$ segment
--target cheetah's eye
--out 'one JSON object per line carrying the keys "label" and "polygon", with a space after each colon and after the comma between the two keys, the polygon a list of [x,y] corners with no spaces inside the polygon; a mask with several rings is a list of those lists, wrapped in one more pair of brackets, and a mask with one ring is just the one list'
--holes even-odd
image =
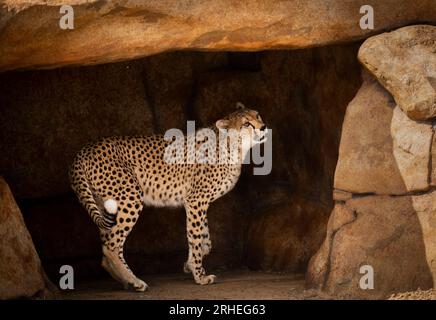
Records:
{"label": "cheetah's eye", "polygon": [[251,125],[249,122],[246,122],[246,124],[245,122],[243,126],[247,128]]}

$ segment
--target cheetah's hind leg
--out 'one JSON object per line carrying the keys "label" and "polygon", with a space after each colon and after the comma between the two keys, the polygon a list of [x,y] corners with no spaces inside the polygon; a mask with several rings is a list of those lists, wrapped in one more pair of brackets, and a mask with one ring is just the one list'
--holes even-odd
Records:
{"label": "cheetah's hind leg", "polygon": [[[122,274],[121,275],[106,256],[107,255],[103,254],[101,265],[115,280],[121,283],[123,283],[124,282]],[[107,239],[109,239],[110,234],[110,230],[104,229],[100,229],[100,236],[102,240],[103,245]]]}
{"label": "cheetah's hind leg", "polygon": [[123,280],[121,275],[117,273],[116,269],[112,266],[110,262],[105,255],[103,255],[101,264],[104,269],[117,281],[121,283],[123,283]]}
{"label": "cheetah's hind leg", "polygon": [[131,288],[137,291],[145,291],[148,287],[146,283],[135,276],[125,261],[123,253],[123,247],[126,239],[138,219],[139,213],[142,209],[141,194],[131,190],[137,190],[134,185],[130,186],[127,186],[125,190],[120,190],[121,197],[129,198],[128,202],[124,202],[120,201],[116,224],[102,237],[103,243],[103,251],[104,257],[102,263],[103,267],[118,281],[122,283],[126,289]]}
{"label": "cheetah's hind leg", "polygon": [[148,290],[148,285],[143,281],[136,277],[127,265],[121,252],[116,249],[115,251],[111,250],[103,245],[103,252],[104,256],[102,262],[103,267],[109,272],[114,279],[123,284],[125,289],[132,289],[136,291],[142,292]]}

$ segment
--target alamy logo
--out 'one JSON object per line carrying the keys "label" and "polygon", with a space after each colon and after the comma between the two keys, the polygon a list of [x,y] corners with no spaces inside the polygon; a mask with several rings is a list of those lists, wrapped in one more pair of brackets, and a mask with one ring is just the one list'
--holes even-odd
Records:
{"label": "alamy logo", "polygon": [[[169,164],[203,164],[218,165],[225,164],[232,165],[252,163],[259,166],[253,168],[253,175],[266,175],[271,172],[272,164],[272,129],[265,129],[243,128],[239,130],[233,129],[217,129],[205,128],[195,131],[195,121],[188,121],[186,137],[180,129],[170,129],[165,133],[164,138],[170,144],[165,148],[164,161]],[[263,153],[261,146],[263,144]]]}
{"label": "alamy logo", "polygon": [[372,266],[370,265],[362,265],[359,270],[359,273],[364,275],[360,278],[359,285],[359,287],[363,290],[370,290],[374,289],[374,270]]}
{"label": "alamy logo", "polygon": [[61,18],[59,22],[59,27],[64,30],[70,29],[74,29],[74,10],[72,6],[68,5],[62,5],[60,9],[60,14],[64,14]]}
{"label": "alamy logo", "polygon": [[64,274],[62,275],[59,281],[59,287],[63,290],[73,290],[74,288],[74,270],[72,266],[68,265],[62,265],[59,271],[60,274]]}
{"label": "alamy logo", "polygon": [[360,13],[364,15],[360,18],[359,25],[362,30],[366,30],[368,29],[373,30],[374,28],[374,10],[372,6],[370,5],[362,5],[360,8]]}

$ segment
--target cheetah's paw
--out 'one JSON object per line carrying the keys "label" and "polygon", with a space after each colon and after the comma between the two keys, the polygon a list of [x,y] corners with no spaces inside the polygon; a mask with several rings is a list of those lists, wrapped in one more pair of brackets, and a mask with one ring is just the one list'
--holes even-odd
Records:
{"label": "cheetah's paw", "polygon": [[148,289],[148,285],[143,281],[137,278],[132,282],[130,282],[126,285],[126,289],[132,289],[135,291],[139,292],[143,292],[147,290]]}
{"label": "cheetah's paw", "polygon": [[188,263],[189,262],[185,262],[183,266],[183,271],[186,273],[191,273],[191,269]]}
{"label": "cheetah's paw", "polygon": [[197,281],[196,282],[201,285],[206,285],[216,283],[216,281],[217,277],[214,275],[208,275],[203,277]]}
{"label": "cheetah's paw", "polygon": [[212,248],[212,246],[210,242],[207,242],[202,244],[202,249],[203,255],[208,255],[210,252]]}

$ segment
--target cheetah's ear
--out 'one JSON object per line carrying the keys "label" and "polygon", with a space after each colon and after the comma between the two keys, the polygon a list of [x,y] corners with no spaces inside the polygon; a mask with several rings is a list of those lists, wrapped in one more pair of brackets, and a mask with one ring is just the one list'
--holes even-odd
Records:
{"label": "cheetah's ear", "polygon": [[219,129],[227,129],[229,126],[229,120],[223,119],[219,119],[221,120],[216,121],[216,127]]}
{"label": "cheetah's ear", "polygon": [[243,103],[239,102],[237,102],[236,105],[236,109],[239,110],[245,109],[245,105]]}

